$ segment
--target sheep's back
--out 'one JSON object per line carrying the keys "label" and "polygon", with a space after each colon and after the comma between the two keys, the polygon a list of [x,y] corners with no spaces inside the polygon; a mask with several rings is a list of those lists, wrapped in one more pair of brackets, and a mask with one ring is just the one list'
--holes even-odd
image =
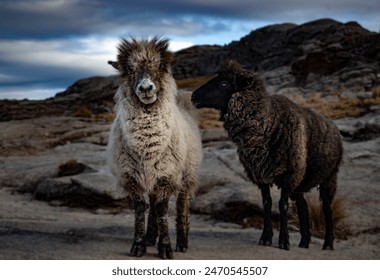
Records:
{"label": "sheep's back", "polygon": [[308,109],[303,108],[283,96],[266,96],[260,100],[253,98],[254,94],[234,94],[233,100],[229,104],[229,110],[225,118],[225,126],[233,141],[237,144],[240,159],[244,166],[248,177],[256,183],[281,184],[286,177],[291,177],[289,184],[294,187],[302,183],[305,189],[309,189],[328,177],[333,171],[337,169],[341,160],[342,150],[340,135],[338,129],[326,118]]}
{"label": "sheep's back", "polygon": [[[294,150],[289,146],[306,147],[305,168],[304,173],[300,179],[299,186],[297,191],[304,192],[309,190],[330,177],[332,173],[336,173],[341,162],[342,156],[342,144],[340,132],[334,124],[327,118],[311,109],[304,108],[284,97],[280,96],[273,96],[272,99],[277,104],[277,108],[281,108],[284,113],[278,120],[288,132],[290,134],[301,129],[301,126],[304,126],[303,130],[305,135],[300,139],[288,138],[290,141],[281,148],[288,153],[288,164],[291,164],[300,152],[299,150]],[[293,154],[289,154],[289,151],[293,151]],[[292,170],[292,172],[297,172],[297,170]]]}

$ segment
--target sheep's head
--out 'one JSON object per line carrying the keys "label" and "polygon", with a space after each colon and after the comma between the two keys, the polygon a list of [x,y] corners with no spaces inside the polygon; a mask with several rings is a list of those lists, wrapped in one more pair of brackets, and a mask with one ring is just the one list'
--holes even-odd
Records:
{"label": "sheep's head", "polygon": [[134,39],[128,40],[123,39],[118,47],[119,52],[117,58],[117,62],[110,61],[107,62],[120,72],[122,77],[132,89],[132,93],[136,95],[143,104],[151,104],[156,101],[163,85],[163,76],[167,74],[171,74],[171,64],[173,57],[172,53],[168,49],[168,40],[164,39],[159,39],[155,37],[151,40],[142,40],[138,41]]}
{"label": "sheep's head", "polygon": [[201,108],[205,107],[217,109],[224,113],[227,111],[228,103],[232,95],[252,85],[256,79],[252,73],[244,69],[235,61],[231,60],[224,62],[218,71],[216,76],[195,90],[192,95],[192,102],[197,108]]}

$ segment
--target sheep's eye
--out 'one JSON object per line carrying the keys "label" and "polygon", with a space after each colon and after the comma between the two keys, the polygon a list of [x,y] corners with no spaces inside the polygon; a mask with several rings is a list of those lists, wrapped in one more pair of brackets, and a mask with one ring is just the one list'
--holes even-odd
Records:
{"label": "sheep's eye", "polygon": [[220,84],[221,87],[227,87],[229,85],[228,81],[222,81]]}

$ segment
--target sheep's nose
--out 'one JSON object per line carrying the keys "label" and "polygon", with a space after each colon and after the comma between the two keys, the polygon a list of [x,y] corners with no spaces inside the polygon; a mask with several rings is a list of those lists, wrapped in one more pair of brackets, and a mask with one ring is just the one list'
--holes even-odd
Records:
{"label": "sheep's nose", "polygon": [[191,96],[191,100],[194,104],[195,100],[195,95],[193,93]]}
{"label": "sheep's nose", "polygon": [[146,93],[150,92],[155,91],[156,88],[154,82],[147,78],[143,78],[138,84],[136,88],[137,90],[137,91],[141,92]]}
{"label": "sheep's nose", "polygon": [[194,93],[191,95],[191,101],[193,105],[197,106],[199,102],[198,101]]}
{"label": "sheep's nose", "polygon": [[143,92],[151,91],[153,89],[153,85],[149,84],[151,85],[141,85],[139,86],[139,90]]}

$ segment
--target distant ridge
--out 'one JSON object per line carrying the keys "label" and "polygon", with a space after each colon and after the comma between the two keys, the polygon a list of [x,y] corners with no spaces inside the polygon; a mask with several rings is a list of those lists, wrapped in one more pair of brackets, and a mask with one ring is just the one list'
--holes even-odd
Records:
{"label": "distant ridge", "polygon": [[[299,86],[304,86],[322,77],[336,74],[340,76],[336,82],[345,83],[347,78],[344,73],[350,72],[350,69],[355,69],[357,73],[364,69],[365,75],[370,77],[360,85],[356,80],[356,85],[368,88],[372,87],[378,78],[380,57],[380,34],[368,31],[355,22],[342,23],[331,19],[321,19],[298,25],[289,23],[270,25],[253,31],[246,36],[225,46],[196,46],[176,52],[173,72],[176,78],[185,78],[213,74],[220,63],[226,59],[235,59],[249,69],[260,72],[272,71],[281,67],[289,67],[289,74],[294,75],[294,85]],[[357,78],[351,76],[348,78]]]}
{"label": "distant ridge", "polygon": [[[214,74],[221,62],[227,59],[234,59],[238,61],[245,67],[257,72],[264,80],[270,93],[274,93],[283,89],[296,87],[301,88],[303,92],[316,92],[333,93],[342,89],[356,91],[369,91],[375,86],[380,85],[380,34],[368,31],[355,22],[342,23],[331,19],[321,19],[298,25],[290,23],[276,24],[256,29],[240,39],[224,46],[212,45],[193,46],[176,52],[173,67],[173,74],[176,79],[181,79]],[[94,113],[109,112],[113,110],[113,98],[120,81],[117,75],[107,77],[92,77],[79,80],[62,92],[53,97],[43,101],[15,100],[6,100],[0,101],[0,121],[4,121],[37,117],[45,115],[71,115],[79,109],[84,106]]]}

